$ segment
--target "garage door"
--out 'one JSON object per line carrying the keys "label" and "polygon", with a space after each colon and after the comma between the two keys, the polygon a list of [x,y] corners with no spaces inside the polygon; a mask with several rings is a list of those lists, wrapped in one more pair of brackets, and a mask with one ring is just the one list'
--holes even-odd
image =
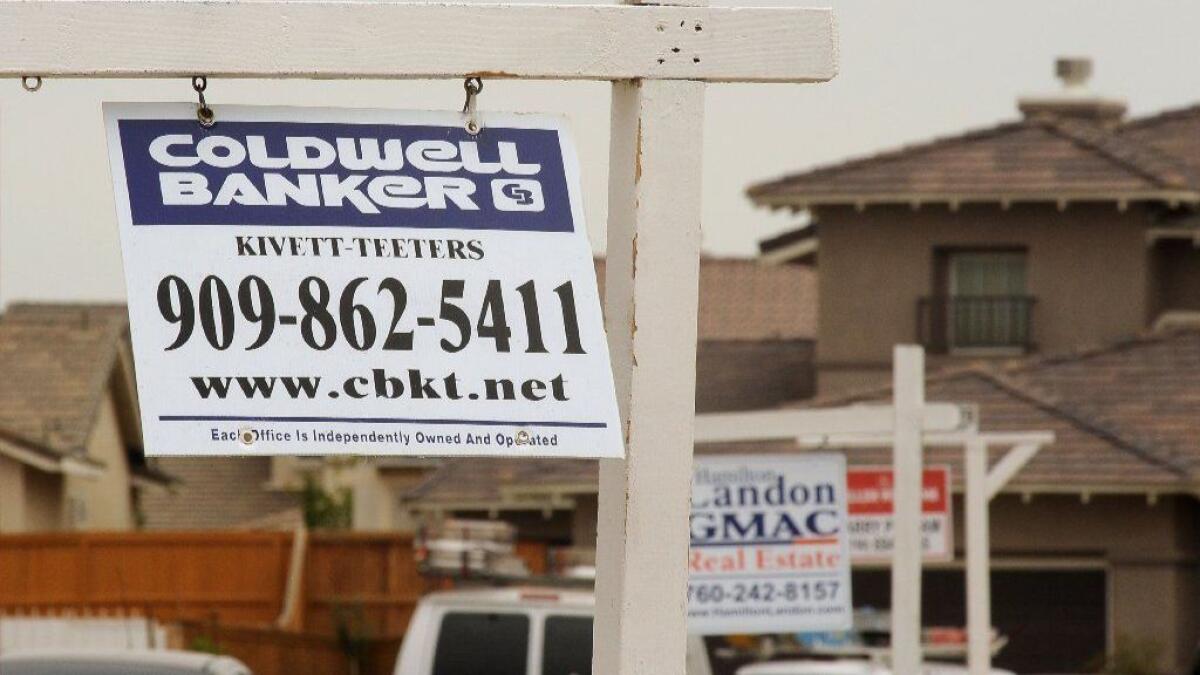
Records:
{"label": "garage door", "polygon": [[[1106,649],[1107,633],[1106,574],[1101,570],[1000,570],[992,572],[992,598],[993,624],[1011,641],[995,660],[995,665],[1021,673],[1075,673],[1095,670]],[[923,624],[928,625],[965,626],[965,596],[964,575],[961,570],[926,570],[923,579]],[[886,570],[854,571],[853,591],[855,607],[869,606],[883,609],[890,606],[890,572]]]}

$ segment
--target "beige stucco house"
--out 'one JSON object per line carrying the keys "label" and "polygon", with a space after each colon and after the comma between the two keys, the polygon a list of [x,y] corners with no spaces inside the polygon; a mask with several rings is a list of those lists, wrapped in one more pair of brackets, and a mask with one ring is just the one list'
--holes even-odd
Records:
{"label": "beige stucco house", "polygon": [[[996,662],[1019,672],[1083,672],[1130,639],[1153,651],[1163,672],[1193,672],[1200,643],[1200,169],[1200,105],[1130,120],[1124,103],[1086,91],[1090,63],[1066,59],[1057,66],[1067,86],[1061,93],[1019,100],[1019,119],[763,182],[747,190],[756,205],[804,214],[804,223],[761,244],[765,261],[814,269],[818,277],[817,405],[885,399],[892,344],[920,342],[928,353],[930,400],[978,403],[984,431],[1051,430],[1058,436],[991,503],[993,621],[1011,640]],[[925,622],[962,620],[962,553],[957,559],[926,571]],[[886,605],[889,579],[882,570],[860,569],[854,576],[855,603]],[[847,451],[850,461],[887,461],[886,455],[863,449]],[[930,448],[926,461],[951,463],[959,477],[958,456]]]}
{"label": "beige stucco house", "polygon": [[76,530],[129,530],[139,526],[139,499],[144,491],[164,488],[171,479],[148,465],[143,457],[125,307],[70,305],[15,305],[0,315],[0,533]]}

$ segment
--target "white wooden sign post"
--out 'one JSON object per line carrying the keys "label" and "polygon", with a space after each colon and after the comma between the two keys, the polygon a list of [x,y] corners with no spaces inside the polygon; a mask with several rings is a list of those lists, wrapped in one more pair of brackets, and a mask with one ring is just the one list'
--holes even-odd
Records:
{"label": "white wooden sign post", "polygon": [[[838,448],[853,449],[892,447],[894,459],[894,537],[892,575],[892,643],[893,673],[921,672],[920,614],[921,537],[919,530],[922,452],[924,446],[952,446],[964,448],[964,499],[966,506],[966,598],[968,621],[968,662],[970,675],[986,675],[990,672],[992,633],[990,605],[988,503],[1045,446],[1054,442],[1055,434],[1045,431],[979,432],[979,412],[974,404],[926,403],[924,399],[924,355],[921,347],[900,345],[894,348],[893,405],[853,405],[836,408],[710,413],[696,417],[696,442],[705,443],[795,439],[801,447],[821,449]],[[1010,448],[989,468],[989,448]],[[909,491],[902,504],[902,487]]]}
{"label": "white wooden sign post", "polygon": [[67,77],[436,78],[465,77],[605,80],[613,82],[607,290],[607,324],[627,447],[627,458],[602,463],[595,672],[604,675],[680,675],[684,672],[686,567],[693,419],[704,82],[821,82],[836,74],[836,37],[831,10],[788,8],[706,8],[701,1],[650,5],[537,5],[256,1],[158,2],[151,0],[0,0],[0,77]]}

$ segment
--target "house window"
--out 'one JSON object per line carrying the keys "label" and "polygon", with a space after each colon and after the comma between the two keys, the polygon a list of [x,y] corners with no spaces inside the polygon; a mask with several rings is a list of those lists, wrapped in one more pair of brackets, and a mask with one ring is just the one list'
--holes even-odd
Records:
{"label": "house window", "polygon": [[920,310],[922,341],[935,351],[1004,349],[1028,349],[1030,342],[1030,316],[1033,300],[1027,293],[1026,252],[1009,248],[992,250],[939,250],[936,255],[935,286],[937,295],[922,299]]}

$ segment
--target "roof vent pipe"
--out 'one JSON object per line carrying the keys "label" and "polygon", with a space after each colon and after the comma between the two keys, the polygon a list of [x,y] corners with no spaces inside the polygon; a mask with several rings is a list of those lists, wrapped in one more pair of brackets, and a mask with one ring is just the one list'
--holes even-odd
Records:
{"label": "roof vent pipe", "polygon": [[1088,89],[1088,83],[1093,73],[1092,59],[1085,57],[1061,57],[1055,60],[1055,75],[1063,84],[1063,89],[1053,94],[1020,98],[1017,106],[1027,119],[1037,121],[1052,121],[1058,119],[1074,119],[1088,121],[1105,126],[1115,127],[1121,123],[1127,107],[1124,101],[1097,96]]}
{"label": "roof vent pipe", "polygon": [[1093,72],[1093,65],[1090,58],[1082,57],[1059,57],[1055,63],[1055,69],[1056,75],[1063,84],[1067,93],[1082,93],[1086,91],[1086,85]]}

